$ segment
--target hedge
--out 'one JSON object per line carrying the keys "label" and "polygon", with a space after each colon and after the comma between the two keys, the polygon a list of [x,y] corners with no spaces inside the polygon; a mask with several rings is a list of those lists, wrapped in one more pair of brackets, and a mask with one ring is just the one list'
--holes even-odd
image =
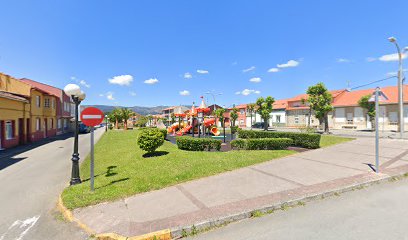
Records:
{"label": "hedge", "polygon": [[179,149],[183,150],[194,151],[202,151],[207,150],[209,151],[213,149],[220,151],[221,147],[221,140],[212,139],[208,138],[196,138],[185,136],[181,136],[176,138],[176,142]]}
{"label": "hedge", "polygon": [[159,129],[156,127],[140,127],[142,128],[137,128],[141,131],[160,131],[162,134],[164,139],[168,138],[167,137],[167,130],[165,129]]}
{"label": "hedge", "polygon": [[235,149],[246,150],[280,150],[285,149],[287,148],[293,144],[293,140],[289,138],[255,138],[251,139],[239,139],[231,141],[231,147]]}
{"label": "hedge", "polygon": [[260,131],[246,130],[238,129],[238,137],[243,139],[266,138],[289,138],[293,140],[293,146],[302,147],[312,149],[319,148],[320,146],[320,140],[321,136],[320,134],[306,133],[284,132],[278,132]]}

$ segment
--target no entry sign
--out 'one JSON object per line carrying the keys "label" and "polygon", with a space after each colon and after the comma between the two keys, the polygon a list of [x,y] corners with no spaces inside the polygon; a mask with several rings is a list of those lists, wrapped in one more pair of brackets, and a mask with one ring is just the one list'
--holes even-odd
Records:
{"label": "no entry sign", "polygon": [[93,127],[98,125],[102,123],[104,118],[104,114],[100,109],[93,107],[89,107],[87,108],[86,108],[82,111],[80,116],[81,120],[86,126]]}

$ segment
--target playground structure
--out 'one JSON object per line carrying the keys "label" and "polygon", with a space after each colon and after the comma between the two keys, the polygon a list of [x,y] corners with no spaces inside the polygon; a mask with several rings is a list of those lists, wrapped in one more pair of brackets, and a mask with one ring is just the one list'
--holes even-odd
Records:
{"label": "playground structure", "polygon": [[202,97],[201,105],[195,109],[194,102],[192,108],[185,113],[183,112],[178,112],[173,115],[178,118],[178,122],[174,123],[167,128],[168,133],[172,133],[174,135],[181,136],[190,133],[194,136],[194,134],[198,134],[199,137],[201,134],[205,135],[206,133],[210,134],[214,136],[219,136],[221,131],[216,127],[215,122],[215,117],[209,116],[204,116],[205,114],[209,114],[210,110],[206,105],[204,101],[203,97]]}

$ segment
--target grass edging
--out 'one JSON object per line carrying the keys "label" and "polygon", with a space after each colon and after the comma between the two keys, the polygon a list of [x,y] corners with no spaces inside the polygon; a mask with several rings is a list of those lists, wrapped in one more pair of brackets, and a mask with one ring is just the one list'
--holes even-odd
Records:
{"label": "grass edging", "polygon": [[403,173],[399,173],[395,175],[388,175],[380,179],[374,180],[370,180],[359,183],[352,184],[344,187],[325,191],[324,192],[298,198],[292,200],[253,209],[230,215],[213,220],[204,221],[196,224],[180,227],[171,228],[171,236],[175,239],[183,238],[183,237],[195,235],[199,233],[204,232],[224,226],[234,222],[253,217],[256,217],[270,214],[278,210],[286,210],[289,208],[300,206],[304,206],[308,202],[324,199],[328,197],[339,196],[340,194],[356,190],[360,190],[373,185],[388,182],[392,182],[408,176],[408,172]]}

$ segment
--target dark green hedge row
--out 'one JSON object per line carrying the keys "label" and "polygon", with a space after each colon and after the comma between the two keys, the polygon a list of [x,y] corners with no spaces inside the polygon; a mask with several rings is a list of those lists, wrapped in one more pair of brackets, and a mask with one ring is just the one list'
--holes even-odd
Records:
{"label": "dark green hedge row", "polygon": [[141,127],[139,128],[138,129],[138,130],[143,131],[160,131],[163,135],[164,139],[168,138],[167,137],[167,130],[165,129],[159,129],[156,127]]}
{"label": "dark green hedge row", "polygon": [[298,147],[302,147],[312,149],[319,148],[320,146],[320,140],[321,136],[320,134],[306,133],[284,132],[278,132],[260,131],[246,130],[238,129],[238,134],[239,138],[245,139],[264,138],[289,138],[293,140],[293,145]]}
{"label": "dark green hedge row", "polygon": [[212,149],[216,149],[214,150],[220,151],[221,147],[221,140],[212,139],[208,138],[196,138],[185,136],[181,136],[176,138],[176,142],[179,149],[191,151],[202,151],[206,150],[210,151]]}
{"label": "dark green hedge row", "polygon": [[231,146],[233,149],[248,150],[280,150],[285,149],[292,145],[293,144],[293,140],[289,138],[255,138],[251,139],[239,139],[231,141]]}

